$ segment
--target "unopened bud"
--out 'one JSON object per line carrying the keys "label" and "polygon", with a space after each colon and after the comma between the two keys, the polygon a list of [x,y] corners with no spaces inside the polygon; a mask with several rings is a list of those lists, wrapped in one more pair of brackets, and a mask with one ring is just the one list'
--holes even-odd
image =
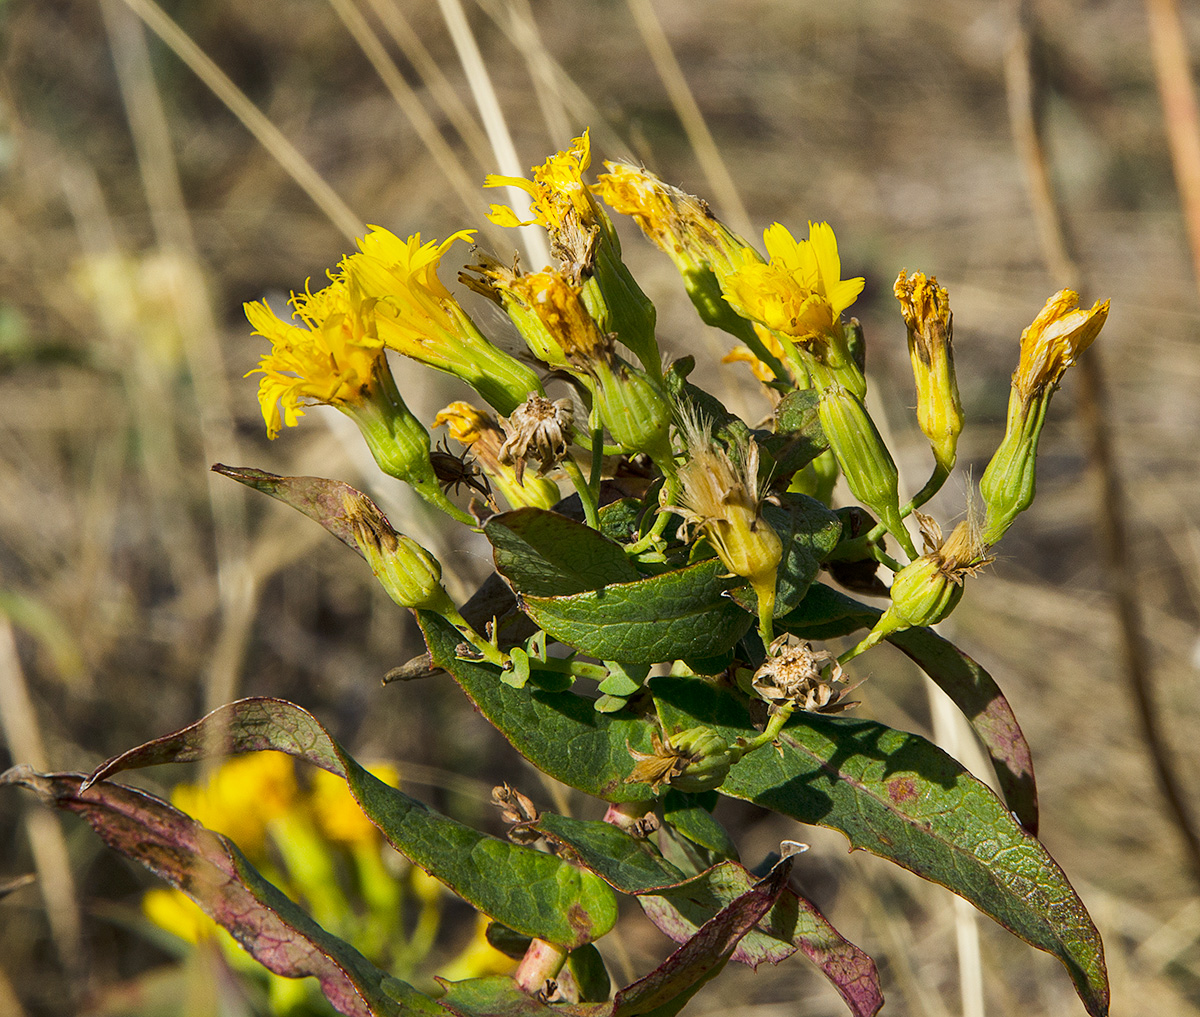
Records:
{"label": "unopened bud", "polygon": [[357,491],[344,497],[345,516],[358,547],[389,596],[400,606],[444,613],[448,608],[453,610],[453,605],[441,582],[442,568],[432,554],[411,538],[394,530],[371,500]]}
{"label": "unopened bud", "polygon": [[822,391],[818,408],[819,418],[837,462],[852,492],[859,501],[877,515],[911,558],[916,558],[916,551],[899,511],[898,479],[897,468],[877,429],[858,396],[841,386],[836,385]]}
{"label": "unopened bud", "polygon": [[741,756],[736,750],[732,750],[725,738],[709,728],[698,727],[670,736],[669,742],[682,755],[686,761],[681,773],[671,777],[669,783],[675,789],[685,793],[699,793],[717,788],[723,783],[732,765]]}
{"label": "unopened bud", "polygon": [[669,435],[671,412],[667,399],[661,388],[645,373],[616,359],[614,363],[597,363],[595,373],[597,381],[596,402],[601,418],[616,444],[632,452],[645,453],[660,469],[673,470],[672,450]]}

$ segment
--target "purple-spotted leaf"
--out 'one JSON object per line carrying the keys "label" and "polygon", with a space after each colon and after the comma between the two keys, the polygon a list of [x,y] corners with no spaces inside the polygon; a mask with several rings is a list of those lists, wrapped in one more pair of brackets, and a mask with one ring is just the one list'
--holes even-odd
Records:
{"label": "purple-spotted leaf", "polygon": [[[888,640],[907,655],[946,693],[965,715],[990,757],[1004,799],[1025,828],[1036,835],[1038,824],[1038,804],[1031,752],[1013,712],[1004,695],[986,670],[943,638],[927,628],[913,628],[893,634]],[[872,627],[882,613],[818,583],[813,585],[798,609],[778,621],[778,627],[809,639],[824,639]]]}
{"label": "purple-spotted leaf", "polygon": [[86,785],[79,774],[39,774],[22,765],[0,775],[0,784],[30,788],[47,804],[82,816],[109,846],[181,889],[267,969],[286,977],[315,976],[333,1006],[350,1017],[431,1017],[441,1012],[433,1000],[373,966],[350,945],[328,933],[257,872],[230,840],[202,826],[164,801],[143,792],[108,782]]}
{"label": "purple-spotted leaf", "polygon": [[344,778],[359,805],[396,849],[436,877],[483,913],[514,930],[568,948],[576,948],[606,933],[616,921],[616,899],[604,881],[551,855],[484,834],[436,812],[373,776],[346,753],[310,713],[284,700],[259,698],[242,700],[216,710],[197,723],[129,751],[103,764],[89,780],[96,781],[122,770],[165,763],[197,760],[216,751],[240,753],[269,749],[294,755]]}
{"label": "purple-spotted leaf", "polygon": [[[660,930],[680,944],[691,938],[708,919],[754,886],[756,878],[737,862],[725,861],[690,879],[660,856],[647,841],[640,840],[607,823],[584,821],[547,813],[536,826],[554,840],[569,847],[579,860],[622,892],[637,895],[642,908]],[[731,959],[756,967],[762,962],[779,963],[798,949],[813,961],[839,992],[855,1017],[871,1017],[884,1004],[876,967],[870,957],[839,934],[814,905],[787,886],[764,917],[737,945]]]}

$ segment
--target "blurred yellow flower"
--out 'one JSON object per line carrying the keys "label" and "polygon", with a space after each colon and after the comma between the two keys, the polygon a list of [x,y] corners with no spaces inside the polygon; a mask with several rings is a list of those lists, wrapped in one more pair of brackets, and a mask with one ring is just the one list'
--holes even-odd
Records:
{"label": "blurred yellow flower", "polygon": [[172,791],[171,800],[174,805],[203,825],[227,836],[252,860],[263,855],[267,828],[273,820],[285,814],[296,805],[298,796],[293,760],[285,754],[268,751],[233,758],[225,762],[204,785],[180,784]]}
{"label": "blurred yellow flower", "polygon": [[[347,845],[374,842],[379,836],[379,830],[366,815],[350,791],[344,779],[327,771],[319,769],[313,773],[309,802],[321,832],[330,840]],[[400,778],[396,767],[381,762],[367,767],[368,771],[390,787],[398,787]]]}
{"label": "blurred yellow flower", "polygon": [[185,941],[194,944],[213,935],[218,929],[217,924],[178,888],[155,887],[145,893],[142,900],[142,910],[146,917],[156,925]]}
{"label": "blurred yellow flower", "polygon": [[362,297],[342,272],[330,274],[330,285],[316,292],[293,293],[290,301],[301,326],[280,319],[264,301],[244,304],[245,313],[256,334],[272,341],[272,351],[261,358],[258,367],[245,375],[261,374],[258,397],[270,439],[276,437],[284,424],[295,427],[303,412],[302,406],[314,403],[346,407],[363,399],[384,356],[382,343],[362,314]]}
{"label": "blurred yellow flower", "polygon": [[861,277],[844,281],[840,276],[841,267],[834,232],[828,224],[809,222],[809,240],[797,241],[783,225],[775,223],[764,232],[764,242],[771,259],[769,264],[749,263],[730,274],[726,286],[726,298],[739,313],[775,331],[803,341],[830,335],[843,312],[855,301],[866,281]]}

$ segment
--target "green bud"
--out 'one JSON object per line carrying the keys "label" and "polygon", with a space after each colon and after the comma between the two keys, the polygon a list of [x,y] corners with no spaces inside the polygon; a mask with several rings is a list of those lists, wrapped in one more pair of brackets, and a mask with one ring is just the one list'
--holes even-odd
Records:
{"label": "green bud", "polygon": [[1024,403],[1018,393],[1013,391],[1010,395],[1006,433],[980,480],[980,493],[986,508],[984,539],[990,544],[997,543],[1018,515],[1032,504],[1035,494],[1037,448],[1050,400],[1050,392],[1035,397],[1029,404]]}
{"label": "green bud", "polygon": [[902,623],[899,627],[916,627],[934,625],[949,615],[961,599],[964,589],[961,580],[956,581],[945,574],[943,561],[937,555],[926,555],[916,559],[894,576],[891,589],[891,605],[885,615],[893,615],[895,620]]}
{"label": "green bud", "polygon": [[616,359],[612,364],[599,362],[594,366],[597,380],[596,404],[603,422],[616,444],[628,450],[647,454],[661,470],[673,472],[673,457],[669,434],[671,419],[671,409],[662,388],[645,373]]}
{"label": "green bud", "polygon": [[669,783],[675,789],[685,793],[698,793],[719,787],[728,774],[730,768],[740,757],[740,753],[731,749],[727,741],[711,728],[696,727],[669,737],[670,744],[686,761],[682,772],[670,778]]}
{"label": "green bud", "polygon": [[661,375],[661,355],[655,336],[656,310],[620,258],[620,250],[612,233],[613,242],[607,241],[608,233],[603,233],[596,252],[595,273],[583,286],[579,297],[602,332],[615,333],[617,340],[633,352],[645,369],[656,378]]}
{"label": "green bud", "polygon": [[821,423],[838,464],[856,498],[879,517],[911,558],[916,558],[916,551],[899,511],[898,474],[896,466],[877,429],[858,396],[840,385],[835,385],[822,391],[818,411]]}
{"label": "green bud", "polygon": [[343,501],[346,519],[358,548],[389,595],[396,603],[404,607],[429,610],[442,614],[455,609],[441,582],[442,569],[439,562],[423,547],[406,535],[397,532],[370,499],[358,492],[345,494]]}

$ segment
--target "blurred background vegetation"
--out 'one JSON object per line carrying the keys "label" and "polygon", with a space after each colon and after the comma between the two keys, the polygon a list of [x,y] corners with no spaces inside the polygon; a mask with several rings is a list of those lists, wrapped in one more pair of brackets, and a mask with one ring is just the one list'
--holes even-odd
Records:
{"label": "blurred background vegetation", "polygon": [[[174,53],[132,11],[156,16],[141,0],[6,0],[0,13],[0,627],[1,761],[79,771],[242,694],[284,696],[310,708],[360,757],[395,760],[403,786],[466,821],[499,830],[486,790],[503,777],[545,806],[592,817],[596,805],[543,782],[491,731],[446,678],[380,687],[382,674],[420,651],[414,624],[374,585],[363,563],[305,519],[207,472],[213,461],[344,479],[374,493],[398,524],[438,552],[461,600],[490,566],[480,546],[446,531],[377,473],[324,407],[269,444],[247,372],[261,353],[240,305],[321,280],[368,222],[431,239],[471,226],[503,260],[517,241],[486,223],[482,175],[498,170],[440,5],[420,0],[172,0],[161,7],[183,30]],[[1042,791],[1043,835],[1105,935],[1116,1014],[1200,1014],[1200,905],[1195,868],[1161,792],[1129,686],[1127,656],[1145,667],[1184,805],[1196,809],[1200,779],[1200,487],[1200,302],[1156,79],[1147,6],[1120,0],[1043,0],[1028,10],[1000,2],[875,0],[474,0],[465,9],[525,170],[590,126],[597,159],[631,157],[697,195],[753,240],[773,221],[828,220],[838,232],[845,274],[868,278],[856,310],[866,329],[873,389],[910,491],[927,473],[927,445],[913,424],[911,375],[891,285],[901,267],[935,274],[951,295],[967,428],[959,448],[960,476],[933,507],[946,521],[998,442],[1019,333],[1054,290],[1073,280],[1089,301],[1111,296],[1111,318],[1091,356],[1103,362],[1108,397],[1088,402],[1108,428],[1129,538],[1125,567],[1114,567],[1101,509],[1111,503],[1078,402],[1082,379],[1069,376],[1043,438],[1039,499],[1000,547],[1001,560],[970,588],[948,634],[998,678],[1030,739]],[[872,858],[845,855],[843,840],[730,803],[721,812],[752,861],[787,836],[812,842],[797,878],[842,931],[880,960],[891,1013],[1052,1015],[1082,1012],[1058,963],[957,908],[952,895]],[[0,903],[0,1013],[67,1014],[170,958],[144,936],[138,900],[153,880],[108,853],[81,823],[48,816],[10,791],[0,807],[0,882],[39,869],[49,881],[15,887]],[[840,1014],[842,1005],[814,972],[793,961],[773,970],[727,972],[690,1006],[694,1014]],[[716,365],[726,342],[699,329],[669,261],[627,232],[626,259],[658,307],[663,348]],[[929,734],[938,708],[898,654],[878,651],[860,709],[888,723]],[[601,947],[616,970],[644,973],[670,948],[635,911]],[[416,365],[396,365],[402,389],[424,421],[460,392]],[[742,369],[706,367],[706,382],[750,420],[768,410]],[[237,118],[196,72],[205,55],[277,130]],[[1131,654],[1115,609],[1123,591],[1145,627]],[[1057,255],[1036,184],[1041,169],[1063,226]],[[1200,54],[1200,8],[1165,35]],[[447,952],[470,940],[475,921],[466,911],[443,931]],[[140,778],[158,792],[191,775],[180,768]],[[484,305],[469,304],[493,336],[503,327]]]}

